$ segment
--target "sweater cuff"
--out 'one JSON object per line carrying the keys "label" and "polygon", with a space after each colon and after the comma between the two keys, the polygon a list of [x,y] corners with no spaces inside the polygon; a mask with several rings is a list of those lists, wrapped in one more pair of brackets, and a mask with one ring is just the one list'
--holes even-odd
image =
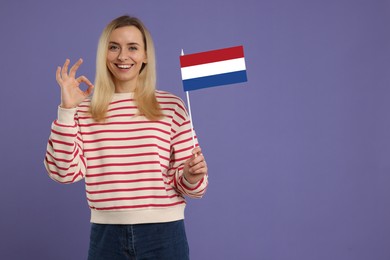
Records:
{"label": "sweater cuff", "polygon": [[58,118],[57,122],[64,125],[74,125],[74,117],[76,113],[77,109],[77,108],[66,109],[59,106],[58,109]]}
{"label": "sweater cuff", "polygon": [[189,182],[188,181],[183,174],[182,181],[183,183],[187,188],[192,190],[198,188],[200,184],[203,180],[204,179],[202,179],[197,182],[193,184],[192,184]]}

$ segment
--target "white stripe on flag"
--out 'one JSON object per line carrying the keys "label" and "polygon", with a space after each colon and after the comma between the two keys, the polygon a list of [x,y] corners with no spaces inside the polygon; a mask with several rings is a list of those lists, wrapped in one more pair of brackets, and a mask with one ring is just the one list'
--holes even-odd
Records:
{"label": "white stripe on flag", "polygon": [[220,74],[233,72],[246,70],[245,62],[245,58],[239,58],[235,59],[209,63],[198,65],[185,67],[181,68],[182,80],[185,80],[195,78],[208,76]]}

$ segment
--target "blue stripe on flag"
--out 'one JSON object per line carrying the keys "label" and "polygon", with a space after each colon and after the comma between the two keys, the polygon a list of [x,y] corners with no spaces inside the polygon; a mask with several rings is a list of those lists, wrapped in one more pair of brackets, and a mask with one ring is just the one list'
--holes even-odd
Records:
{"label": "blue stripe on flag", "polygon": [[210,76],[196,78],[185,80],[183,80],[183,85],[184,91],[190,91],[200,89],[217,86],[238,83],[247,81],[246,69],[242,71],[239,71],[235,72],[219,74]]}

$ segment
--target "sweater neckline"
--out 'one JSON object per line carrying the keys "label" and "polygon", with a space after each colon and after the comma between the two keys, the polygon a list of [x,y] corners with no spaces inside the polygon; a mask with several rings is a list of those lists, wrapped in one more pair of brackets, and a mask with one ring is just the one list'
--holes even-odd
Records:
{"label": "sweater neckline", "polygon": [[127,92],[125,93],[114,93],[113,95],[113,99],[118,99],[129,98],[133,98],[134,96],[134,92]]}

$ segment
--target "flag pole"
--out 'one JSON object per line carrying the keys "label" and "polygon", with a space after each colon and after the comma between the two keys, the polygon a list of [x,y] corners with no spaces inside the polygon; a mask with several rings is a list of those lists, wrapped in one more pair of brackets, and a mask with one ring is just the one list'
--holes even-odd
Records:
{"label": "flag pole", "polygon": [[[186,91],[187,106],[188,106],[190,122],[191,131],[193,144],[193,148],[195,148],[196,145],[195,144],[194,128],[193,126],[191,110],[190,102],[189,91]],[[183,48],[181,51],[181,56],[185,55],[184,54]]]}

